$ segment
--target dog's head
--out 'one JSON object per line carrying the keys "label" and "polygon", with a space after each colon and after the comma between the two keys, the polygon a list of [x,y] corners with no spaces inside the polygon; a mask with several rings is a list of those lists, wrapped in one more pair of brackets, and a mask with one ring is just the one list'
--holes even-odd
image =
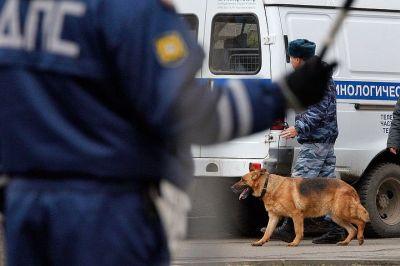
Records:
{"label": "dog's head", "polygon": [[261,194],[264,187],[264,184],[266,184],[268,177],[268,173],[265,169],[261,169],[259,170],[255,170],[248,173],[241,178],[241,180],[234,184],[231,188],[234,193],[240,193],[239,200],[245,199],[246,198],[251,194],[256,197],[260,197]]}

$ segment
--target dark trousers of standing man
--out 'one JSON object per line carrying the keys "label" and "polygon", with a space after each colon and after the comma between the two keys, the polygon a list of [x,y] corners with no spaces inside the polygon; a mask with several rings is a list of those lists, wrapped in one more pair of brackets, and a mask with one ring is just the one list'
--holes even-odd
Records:
{"label": "dark trousers of standing man", "polygon": [[7,245],[7,258],[9,266],[56,265],[68,266],[79,265],[88,266],[117,265],[169,265],[169,254],[166,240],[161,223],[153,203],[148,195],[146,187],[135,187],[127,185],[104,183],[93,181],[60,181],[13,179],[7,190],[6,231]]}

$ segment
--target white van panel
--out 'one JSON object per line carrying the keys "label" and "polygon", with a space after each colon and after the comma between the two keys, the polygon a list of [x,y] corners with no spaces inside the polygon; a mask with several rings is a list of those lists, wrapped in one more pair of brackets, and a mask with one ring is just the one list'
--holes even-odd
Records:
{"label": "white van panel", "polygon": [[284,41],[282,27],[280,22],[281,20],[278,7],[265,7],[265,11],[268,24],[269,35],[274,37],[275,41],[273,45],[270,46],[271,62],[271,77],[273,81],[279,80],[281,78],[287,73],[286,64],[286,58],[285,43]]}
{"label": "white van panel", "polygon": [[[265,5],[283,5],[304,6],[327,7],[343,7],[345,0],[264,0]],[[397,0],[358,0],[353,4],[353,8],[366,9],[394,10],[400,10],[400,2]]]}
{"label": "white van panel", "polygon": [[[281,13],[283,34],[288,35],[289,42],[296,39],[301,38],[309,39],[317,44],[317,53],[322,48],[322,44],[326,36],[330,29],[333,22],[337,15],[337,10],[326,10],[306,8],[292,8],[280,7],[279,9]],[[338,44],[340,41],[340,37],[335,40],[335,42],[328,51],[326,61],[337,60],[341,63],[340,57],[340,52],[338,48]],[[294,70],[289,62],[286,66],[288,71]],[[334,74],[334,76],[340,75],[340,67]]]}
{"label": "white van panel", "polygon": [[339,135],[335,145],[335,152],[337,156],[337,167],[350,168],[353,174],[357,175],[361,175],[368,165],[377,154],[386,148],[386,144],[389,130],[391,123],[392,113],[391,111],[377,110],[356,110],[353,104],[347,104],[343,103],[338,105],[338,113]]}
{"label": "white van panel", "polygon": [[369,104],[390,105],[395,104],[400,95],[400,67],[398,63],[400,59],[398,48],[400,44],[400,14],[383,12],[372,12],[353,11],[346,21],[342,32],[344,41],[344,45],[343,49],[346,53],[343,58],[343,63],[340,67],[342,72],[340,76],[336,77],[337,85],[338,99],[343,102]]}
{"label": "white van panel", "polygon": [[345,44],[345,48],[348,54],[348,58],[347,62],[349,70],[353,77],[366,77],[369,79],[378,80],[383,78],[387,79],[398,80],[400,73],[400,55],[399,51],[400,43],[400,14],[389,14],[379,13],[368,15],[357,12],[352,14],[347,18],[344,29]]}
{"label": "white van panel", "polygon": [[202,149],[201,153],[202,157],[216,157],[217,154],[221,158],[265,158],[268,153],[268,147],[265,141],[265,133],[253,135],[249,137],[240,138],[227,144],[221,144],[207,147]]}

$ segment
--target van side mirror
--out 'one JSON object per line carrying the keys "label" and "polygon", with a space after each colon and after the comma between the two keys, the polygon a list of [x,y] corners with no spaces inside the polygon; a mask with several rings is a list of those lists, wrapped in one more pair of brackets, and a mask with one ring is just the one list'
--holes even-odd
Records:
{"label": "van side mirror", "polygon": [[285,52],[286,54],[286,63],[290,63],[290,58],[288,50],[289,43],[288,39],[288,35],[284,35]]}

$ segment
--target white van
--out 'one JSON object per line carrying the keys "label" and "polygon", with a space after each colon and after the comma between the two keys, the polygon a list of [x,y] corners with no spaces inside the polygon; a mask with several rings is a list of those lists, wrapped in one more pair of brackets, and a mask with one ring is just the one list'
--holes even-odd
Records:
{"label": "white van", "polygon": [[[337,159],[337,172],[340,177],[355,185],[371,217],[369,232],[386,237],[400,235],[400,160],[386,151],[386,142],[391,122],[393,108],[400,94],[400,0],[358,0],[339,32],[335,42],[328,54],[327,61],[334,59],[339,61],[339,66],[333,75],[337,90],[338,108],[339,136],[335,148]],[[335,19],[343,2],[338,0],[175,0],[177,9],[188,22],[199,43],[205,48],[206,56],[202,68],[198,74],[198,78],[214,80],[231,78],[276,80],[292,70],[287,52],[288,42],[298,38],[304,38],[314,41],[321,49],[321,42],[327,34]],[[284,121],[293,126],[294,112],[288,112],[287,117],[275,125],[271,130],[224,144],[210,147],[194,147],[195,176],[230,177],[238,177],[248,171],[249,162],[261,162],[272,172],[289,175],[298,150],[296,141],[285,141],[278,138]]]}

